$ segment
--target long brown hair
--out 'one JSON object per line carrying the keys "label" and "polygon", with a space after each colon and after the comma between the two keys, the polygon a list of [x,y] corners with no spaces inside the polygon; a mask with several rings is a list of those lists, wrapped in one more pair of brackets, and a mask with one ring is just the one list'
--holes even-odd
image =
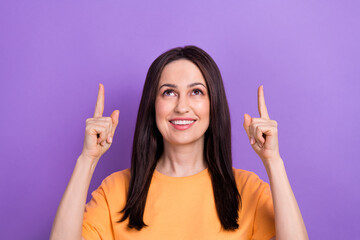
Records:
{"label": "long brown hair", "polygon": [[131,175],[128,192],[126,205],[119,213],[124,213],[122,217],[118,222],[122,222],[129,217],[128,227],[139,230],[147,226],[143,220],[144,209],[151,180],[158,160],[163,152],[163,140],[162,136],[157,128],[155,118],[155,102],[160,75],[167,64],[178,59],[187,59],[194,63],[202,72],[208,88],[210,103],[210,122],[209,127],[205,133],[204,146],[204,155],[211,178],[217,213],[223,229],[228,230],[234,230],[238,228],[238,211],[241,206],[241,198],[237,188],[232,169],[231,136],[231,130],[230,115],[227,101],[222,79],[219,69],[213,59],[203,50],[195,46],[186,46],[171,49],[160,55],[151,65],[147,74],[138,111],[137,119],[133,143],[131,166]]}

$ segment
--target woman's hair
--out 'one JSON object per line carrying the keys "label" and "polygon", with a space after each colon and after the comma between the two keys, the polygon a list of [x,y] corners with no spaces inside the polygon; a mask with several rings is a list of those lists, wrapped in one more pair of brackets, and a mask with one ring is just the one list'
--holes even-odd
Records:
{"label": "woman's hair", "polygon": [[155,114],[155,102],[157,93],[157,89],[161,74],[165,66],[173,61],[181,59],[186,59],[192,62],[200,69],[206,82],[208,88],[210,103],[210,122],[204,138],[204,156],[211,178],[215,202],[218,216],[221,222],[222,228],[226,230],[234,230],[238,228],[238,211],[241,206],[241,198],[235,180],[232,169],[231,136],[231,127],[229,110],[222,79],[219,69],[213,59],[203,50],[195,46],[184,46],[171,49],[159,56],[151,65],[147,74],[138,111],[136,126],[134,135],[131,164],[131,175],[128,192],[126,205],[119,213],[124,213],[122,217],[118,222],[122,222],[129,217],[128,227],[140,230],[147,225],[143,222],[143,217],[145,205],[150,184],[157,162],[163,152],[163,139],[156,125]]}

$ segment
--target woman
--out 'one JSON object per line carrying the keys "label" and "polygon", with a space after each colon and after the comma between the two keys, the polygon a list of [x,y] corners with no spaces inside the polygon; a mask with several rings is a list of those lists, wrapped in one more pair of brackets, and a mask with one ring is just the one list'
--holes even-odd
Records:
{"label": "woman", "polygon": [[104,86],[100,84],[94,117],[86,120],[86,131],[83,150],[77,161],[75,168],[56,215],[50,239],[143,239],[309,239],[296,201],[287,178],[283,162],[279,153],[276,121],[270,120],[265,103],[262,85],[258,90],[258,102],[260,118],[251,118],[248,114],[244,114],[244,127],[254,150],[262,160],[269,176],[271,188],[253,173],[232,167],[230,117],[226,97],[220,72],[215,62],[206,52],[196,46],[187,46],[183,48],[174,48],[164,53],[153,62],[148,71],[139,108],[134,138],[131,168],[111,174],[92,195],[92,200],[87,204],[84,212],[86,197],[91,178],[99,159],[110,148],[118,121],[119,111],[115,110],[110,117],[103,117],[104,101]]}

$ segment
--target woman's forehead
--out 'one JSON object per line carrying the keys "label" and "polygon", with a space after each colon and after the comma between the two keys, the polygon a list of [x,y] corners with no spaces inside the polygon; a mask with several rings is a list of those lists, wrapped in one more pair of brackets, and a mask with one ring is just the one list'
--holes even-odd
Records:
{"label": "woman's forehead", "polygon": [[176,60],[166,65],[163,70],[160,78],[159,85],[166,83],[172,84],[179,85],[185,84],[186,85],[190,84],[194,82],[199,82],[204,84],[205,85],[206,83],[204,78],[200,70],[194,63],[189,60],[185,59],[179,59],[181,60]]}

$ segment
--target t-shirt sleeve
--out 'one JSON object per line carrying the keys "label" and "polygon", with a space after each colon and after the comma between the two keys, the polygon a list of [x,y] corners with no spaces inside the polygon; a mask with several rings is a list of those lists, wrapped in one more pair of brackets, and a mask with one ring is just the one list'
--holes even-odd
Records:
{"label": "t-shirt sleeve", "polygon": [[275,226],[275,221],[273,203],[270,187],[268,183],[261,181],[261,188],[260,186],[261,192],[257,204],[254,220],[254,231],[253,240],[268,240],[276,235]]}
{"label": "t-shirt sleeve", "polygon": [[92,199],[86,204],[85,209],[83,221],[82,231],[82,235],[86,240],[105,239],[115,239],[112,232],[111,219],[109,211],[108,203],[106,197],[103,187],[104,182],[102,185],[92,193]]}

